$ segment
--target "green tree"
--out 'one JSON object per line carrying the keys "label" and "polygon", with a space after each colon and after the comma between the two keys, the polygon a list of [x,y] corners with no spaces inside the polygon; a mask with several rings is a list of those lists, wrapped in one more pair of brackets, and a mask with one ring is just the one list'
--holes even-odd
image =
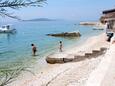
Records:
{"label": "green tree", "polygon": [[9,8],[16,10],[24,7],[42,7],[45,2],[46,4],[46,0],[0,0],[0,16],[5,17],[5,16],[17,19],[20,19],[18,17],[13,15],[13,13],[9,12]]}

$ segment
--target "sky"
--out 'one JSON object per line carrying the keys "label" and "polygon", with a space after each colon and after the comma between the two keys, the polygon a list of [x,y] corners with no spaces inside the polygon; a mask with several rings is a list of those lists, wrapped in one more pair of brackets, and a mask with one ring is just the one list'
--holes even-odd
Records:
{"label": "sky", "polygon": [[[75,20],[81,21],[92,20],[98,20],[102,14],[102,11],[105,10],[111,9],[115,8],[115,0],[47,0],[47,4],[44,4],[43,7],[33,7],[23,8],[19,10],[14,11],[14,10],[9,9],[9,11],[14,12],[14,14],[18,16],[22,19],[26,19],[43,18],[58,19]],[[10,20],[12,19],[8,18],[3,18],[2,21],[3,19]]]}

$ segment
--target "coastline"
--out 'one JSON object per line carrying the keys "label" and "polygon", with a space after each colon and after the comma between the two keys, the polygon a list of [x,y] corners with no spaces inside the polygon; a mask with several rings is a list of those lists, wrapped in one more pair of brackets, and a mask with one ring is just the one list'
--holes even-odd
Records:
{"label": "coastline", "polygon": [[[48,64],[48,67],[47,65],[46,69],[41,70],[41,71],[34,76],[33,76],[30,78],[29,79],[30,75],[27,79],[28,80],[22,81],[20,83],[20,81],[12,83],[13,84],[15,84],[15,86],[33,86],[31,85],[35,86],[65,86],[65,84],[69,84],[66,86],[70,86],[71,84],[75,84],[75,86],[76,86],[77,83],[78,86],[82,86],[85,82],[87,79],[89,75],[97,66],[103,58],[103,55],[100,56],[96,58],[88,59],[87,59],[83,61],[77,62],[68,63],[62,64],[56,64],[52,65]],[[83,52],[88,49],[94,48],[94,45],[97,44],[95,47],[99,46],[104,42],[105,38],[104,34],[102,34],[98,36],[91,37],[84,43],[79,46],[76,46],[65,51],[66,53],[73,54],[77,54],[75,53],[79,51]],[[101,44],[100,42],[101,39]],[[62,84],[63,81],[63,85]],[[77,76],[74,76],[75,75]],[[62,78],[64,79],[61,79]]]}
{"label": "coastline", "polygon": [[99,22],[80,22],[79,25],[85,26],[89,26],[93,28],[93,30],[104,30],[106,27],[106,25],[98,21]]}

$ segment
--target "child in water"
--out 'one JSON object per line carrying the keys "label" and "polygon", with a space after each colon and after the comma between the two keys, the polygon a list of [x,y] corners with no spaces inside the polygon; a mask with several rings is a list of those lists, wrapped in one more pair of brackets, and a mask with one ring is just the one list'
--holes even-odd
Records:
{"label": "child in water", "polygon": [[59,47],[59,51],[62,52],[63,44],[62,46],[62,41],[58,42],[60,43]]}
{"label": "child in water", "polygon": [[37,51],[37,49],[35,45],[33,44],[31,44],[32,48],[32,52],[33,56],[35,56]]}

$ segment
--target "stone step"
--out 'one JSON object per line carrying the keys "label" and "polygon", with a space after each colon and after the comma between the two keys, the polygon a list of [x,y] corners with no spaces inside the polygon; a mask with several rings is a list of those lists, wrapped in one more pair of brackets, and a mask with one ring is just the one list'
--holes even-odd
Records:
{"label": "stone step", "polygon": [[65,63],[70,62],[74,60],[74,55],[70,54],[65,58],[63,58],[63,62]]}
{"label": "stone step", "polygon": [[63,58],[55,58],[47,57],[46,59],[47,63],[53,64],[58,63],[64,63],[63,60]]}
{"label": "stone step", "polygon": [[99,48],[102,50],[100,51],[103,51],[108,50],[106,49],[108,48],[104,47]]}
{"label": "stone step", "polygon": [[85,56],[86,55],[78,55],[74,56],[74,61],[76,62],[81,61],[86,59]]}
{"label": "stone step", "polygon": [[97,53],[101,51],[99,50],[92,50],[93,53]]}
{"label": "stone step", "polygon": [[90,56],[94,53],[85,53],[85,56]]}
{"label": "stone step", "polygon": [[53,64],[58,63],[63,63],[70,62],[74,60],[74,55],[70,54],[58,53],[56,54],[52,54],[48,56],[47,57],[46,59],[47,63]]}
{"label": "stone step", "polygon": [[75,61],[76,62],[84,60],[88,58],[89,59],[93,57],[95,57],[102,54],[106,49],[107,51],[107,48],[106,47],[103,47],[99,48],[91,50],[91,49],[87,51],[82,51],[84,52],[80,51],[75,54],[59,53],[52,54],[48,56],[47,57],[46,59],[47,63],[53,64],[58,63],[65,63]]}
{"label": "stone step", "polygon": [[101,49],[98,48],[94,50],[90,50],[86,51],[80,55],[80,54],[73,56],[75,57],[75,61],[79,61],[84,60],[88,58],[93,58],[91,57],[96,56],[100,54],[101,53]]}

